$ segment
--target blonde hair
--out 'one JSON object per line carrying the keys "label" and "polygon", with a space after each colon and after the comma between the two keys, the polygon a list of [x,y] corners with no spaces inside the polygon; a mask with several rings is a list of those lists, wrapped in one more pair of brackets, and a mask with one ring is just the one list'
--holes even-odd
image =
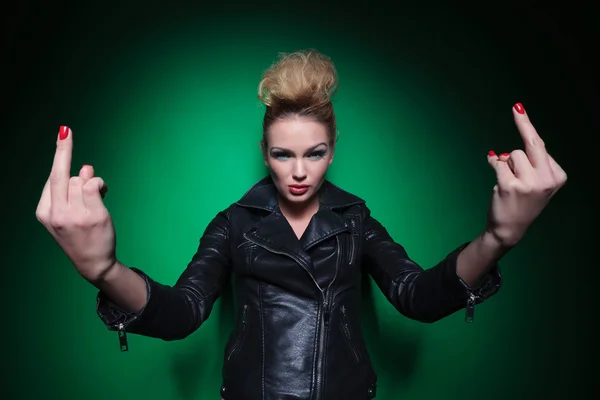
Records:
{"label": "blonde hair", "polygon": [[263,74],[258,87],[258,98],[266,107],[263,123],[263,145],[266,149],[268,129],[275,121],[292,116],[305,116],[322,123],[326,126],[331,146],[335,145],[336,133],[336,122],[331,100],[337,90],[338,82],[337,72],[333,63],[329,57],[313,49],[292,52],[288,54],[281,53],[278,60],[269,67]]}

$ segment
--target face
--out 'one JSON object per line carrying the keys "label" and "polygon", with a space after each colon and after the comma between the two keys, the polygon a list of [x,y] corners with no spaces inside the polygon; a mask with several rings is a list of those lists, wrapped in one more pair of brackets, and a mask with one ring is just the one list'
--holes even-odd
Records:
{"label": "face", "polygon": [[268,132],[268,147],[264,152],[265,164],[269,167],[273,180],[282,199],[291,203],[302,203],[313,199],[323,182],[326,171],[333,160],[333,150],[330,146],[326,128],[323,124],[304,117],[294,117],[277,121],[272,124]]}

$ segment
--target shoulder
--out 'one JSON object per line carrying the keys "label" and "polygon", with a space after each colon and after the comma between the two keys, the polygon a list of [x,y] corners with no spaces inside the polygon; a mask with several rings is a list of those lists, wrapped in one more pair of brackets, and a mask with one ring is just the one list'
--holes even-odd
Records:
{"label": "shoulder", "polygon": [[240,226],[240,223],[245,224],[249,223],[258,217],[263,216],[273,211],[277,204],[276,190],[270,177],[266,177],[253,184],[239,199],[229,204],[217,214],[217,218],[221,218],[225,220],[230,224],[236,222],[235,226]]}

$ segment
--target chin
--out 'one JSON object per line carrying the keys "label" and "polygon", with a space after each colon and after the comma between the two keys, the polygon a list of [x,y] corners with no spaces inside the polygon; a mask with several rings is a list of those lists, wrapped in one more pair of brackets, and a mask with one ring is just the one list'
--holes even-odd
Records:
{"label": "chin", "polygon": [[306,193],[300,196],[296,196],[288,194],[285,195],[286,200],[292,203],[301,203],[305,202],[309,200],[313,197],[312,193]]}
{"label": "chin", "polygon": [[309,190],[308,192],[302,195],[298,196],[293,195],[289,193],[285,193],[284,197],[285,201],[289,203],[290,204],[294,204],[298,205],[304,203],[306,203],[313,199],[314,199],[314,192],[313,190]]}

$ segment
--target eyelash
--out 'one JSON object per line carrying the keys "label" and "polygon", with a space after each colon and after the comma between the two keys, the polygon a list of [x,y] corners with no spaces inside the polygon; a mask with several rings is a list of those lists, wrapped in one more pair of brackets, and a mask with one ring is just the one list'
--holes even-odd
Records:
{"label": "eyelash", "polygon": [[[320,150],[322,151],[315,151],[309,154],[308,157],[309,158],[316,161],[322,159],[326,152],[325,150]],[[284,152],[272,152],[271,155],[274,158],[281,161],[284,161],[290,158],[289,154],[288,154]]]}

